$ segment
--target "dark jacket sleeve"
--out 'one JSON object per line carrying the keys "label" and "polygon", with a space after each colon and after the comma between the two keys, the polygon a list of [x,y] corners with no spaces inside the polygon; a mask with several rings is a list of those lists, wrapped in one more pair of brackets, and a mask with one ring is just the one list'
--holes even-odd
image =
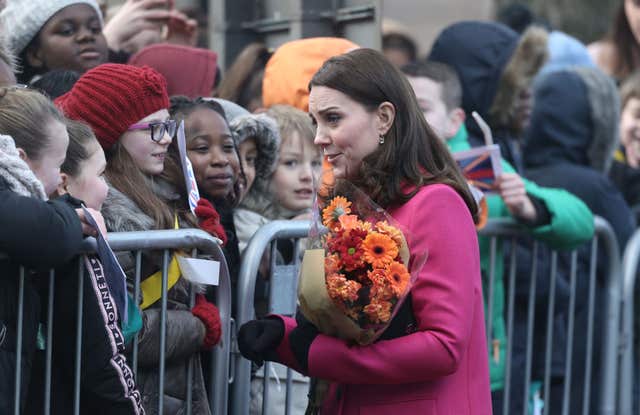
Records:
{"label": "dark jacket sleeve", "polygon": [[0,252],[7,254],[11,260],[29,267],[40,268],[47,268],[61,266],[67,262],[80,251],[83,236],[80,222],[74,209],[62,201],[52,201],[46,202],[33,198],[21,196],[7,189],[0,183]]}

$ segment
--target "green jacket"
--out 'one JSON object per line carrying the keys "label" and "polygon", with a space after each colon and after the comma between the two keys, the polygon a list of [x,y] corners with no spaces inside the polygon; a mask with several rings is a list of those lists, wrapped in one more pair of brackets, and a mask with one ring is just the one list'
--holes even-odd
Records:
{"label": "green jacket", "polygon": [[[532,236],[555,249],[568,250],[575,248],[592,238],[594,234],[594,218],[588,207],[578,198],[565,190],[541,187],[523,178],[527,193],[540,199],[544,202],[551,215],[551,223],[537,227],[526,227]],[[501,390],[504,386],[506,347],[505,304],[505,296],[503,276],[504,266],[502,245],[499,241],[497,246],[494,276],[494,290],[493,294],[494,302],[492,310],[492,334],[493,344],[489,344],[490,377],[492,390]],[[488,313],[487,306],[487,297],[489,292],[490,238],[479,236],[479,240],[483,281],[483,290],[485,297],[485,313]],[[489,218],[503,218],[511,216],[502,199],[495,194],[487,197],[488,213]],[[446,142],[451,152],[457,152],[471,149],[466,128],[463,124],[457,134]],[[502,164],[503,172],[515,172],[514,168],[503,159]]]}

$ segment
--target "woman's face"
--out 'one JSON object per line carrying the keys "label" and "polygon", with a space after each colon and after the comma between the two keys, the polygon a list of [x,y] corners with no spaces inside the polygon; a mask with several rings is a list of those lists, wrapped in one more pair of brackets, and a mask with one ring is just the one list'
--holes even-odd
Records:
{"label": "woman's face", "polygon": [[[167,153],[168,148],[173,138],[165,130],[165,134],[158,142],[154,142],[151,138],[151,129],[128,130],[121,136],[120,141],[121,144],[129,154],[138,168],[144,173],[150,175],[159,175],[164,169],[164,163]],[[164,122],[170,119],[169,114],[167,109],[162,109],[138,121],[137,124],[156,122]]]}
{"label": "woman's face", "polygon": [[94,8],[86,4],[74,4],[64,8],[49,19],[39,32],[37,45],[27,50],[27,59],[30,65],[45,70],[62,69],[73,70],[81,73],[108,61],[108,49],[105,37],[102,32],[102,27],[99,17]]}
{"label": "woman's face", "polygon": [[185,120],[185,129],[187,153],[192,164],[199,189],[204,195],[215,199],[226,198],[231,194],[236,179],[239,162],[230,130],[224,118],[214,110],[204,107],[195,110]]}
{"label": "woman's face", "polygon": [[54,192],[61,181],[60,172],[60,167],[64,162],[69,141],[68,133],[64,124],[56,120],[50,120],[45,129],[47,135],[46,140],[49,144],[43,149],[41,157],[37,160],[31,159],[22,151],[20,152],[23,158],[35,175],[43,185],[46,194],[50,195]]}
{"label": "woman's face", "polygon": [[309,113],[317,127],[314,143],[322,148],[323,154],[326,159],[332,166],[335,178],[349,178],[357,174],[363,159],[377,149],[379,145],[380,135],[384,133],[378,111],[369,111],[362,105],[341,92],[324,86],[314,86],[310,92],[309,101]]}
{"label": "woman's face", "polygon": [[92,147],[90,157],[80,163],[78,176],[66,176],[66,190],[71,196],[84,201],[87,207],[97,210],[100,210],[108,192],[108,187],[105,181],[104,174],[106,163],[104,152],[96,142]]}

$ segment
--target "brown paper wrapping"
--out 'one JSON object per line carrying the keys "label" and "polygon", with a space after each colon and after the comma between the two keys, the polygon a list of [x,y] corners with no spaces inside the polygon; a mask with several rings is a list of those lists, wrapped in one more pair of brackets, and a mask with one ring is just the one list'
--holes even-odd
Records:
{"label": "brown paper wrapping", "polygon": [[[300,309],[305,317],[317,327],[320,332],[330,336],[356,342],[362,345],[370,344],[375,340],[377,332],[372,329],[364,329],[358,326],[352,319],[345,315],[329,296],[326,286],[324,262],[325,254],[325,249],[307,249],[304,254],[301,266],[298,294]],[[409,252],[406,242],[403,237],[403,243],[400,249],[400,256],[405,264],[409,263]]]}

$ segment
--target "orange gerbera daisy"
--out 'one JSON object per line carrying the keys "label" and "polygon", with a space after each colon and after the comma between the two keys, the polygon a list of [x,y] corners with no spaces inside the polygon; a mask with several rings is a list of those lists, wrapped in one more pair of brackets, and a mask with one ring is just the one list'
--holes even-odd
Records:
{"label": "orange gerbera daisy", "polygon": [[358,230],[361,226],[357,216],[355,215],[345,214],[340,216],[339,217],[338,219],[341,226],[344,230],[349,230],[358,228]]}
{"label": "orange gerbera daisy", "polygon": [[396,261],[392,261],[386,269],[386,275],[394,291],[398,296],[402,295],[405,291],[409,283],[410,279],[410,275],[405,265]]}
{"label": "orange gerbera daisy", "polygon": [[395,227],[391,226],[387,221],[380,221],[376,223],[377,231],[391,237],[398,246],[402,246],[403,240],[403,236],[400,230]]}
{"label": "orange gerbera daisy", "polygon": [[351,213],[350,207],[352,203],[344,197],[336,196],[331,201],[329,205],[324,209],[322,213],[323,223],[327,228],[333,229],[337,223],[338,219],[342,215]]}
{"label": "orange gerbera daisy", "polygon": [[363,241],[363,257],[366,262],[370,263],[373,267],[380,268],[385,267],[393,261],[398,254],[398,247],[388,235],[376,232],[370,232]]}

